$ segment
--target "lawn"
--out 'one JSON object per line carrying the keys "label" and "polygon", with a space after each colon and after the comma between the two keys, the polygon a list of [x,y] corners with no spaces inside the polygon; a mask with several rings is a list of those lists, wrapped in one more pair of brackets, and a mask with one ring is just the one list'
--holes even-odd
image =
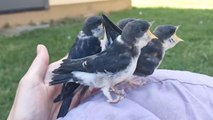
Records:
{"label": "lawn", "polygon": [[199,0],[132,0],[132,5],[135,7],[141,8],[142,6],[143,8],[150,7],[164,7],[184,9],[186,8],[197,9],[213,9],[213,1],[211,0],[201,0],[203,1]]}
{"label": "lawn", "polygon": [[[168,51],[162,64],[160,67],[162,68],[169,69],[184,70],[196,72],[213,76],[213,14],[213,10],[172,9],[166,8],[132,8],[134,9],[113,13],[108,16],[115,22],[122,18],[129,17],[142,18],[151,21],[156,21],[152,27],[152,31],[157,25],[164,24],[181,25],[181,26],[177,34],[186,41],[179,44],[173,49]],[[27,70],[29,66],[34,58],[36,54],[36,48],[37,44],[42,44],[46,45],[49,51],[51,62],[59,59],[64,56],[69,49],[76,35],[79,31],[82,26],[82,19],[78,19],[76,20],[64,20],[63,22],[53,25],[49,28],[37,30],[30,32],[28,32],[16,37],[6,37],[0,36],[0,104],[0,120],[5,120],[8,114],[12,104],[18,83],[21,78]]]}

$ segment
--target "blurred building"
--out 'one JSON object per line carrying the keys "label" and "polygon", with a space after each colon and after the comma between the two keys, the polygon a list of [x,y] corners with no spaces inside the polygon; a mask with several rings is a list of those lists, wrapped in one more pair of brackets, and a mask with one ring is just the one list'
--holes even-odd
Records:
{"label": "blurred building", "polygon": [[107,13],[113,11],[117,11],[125,9],[131,8],[131,0],[1,0],[0,3],[0,27],[7,25],[13,26],[32,23],[48,22],[51,20],[58,20],[64,18],[70,17],[71,18],[73,17],[86,16],[103,12]]}

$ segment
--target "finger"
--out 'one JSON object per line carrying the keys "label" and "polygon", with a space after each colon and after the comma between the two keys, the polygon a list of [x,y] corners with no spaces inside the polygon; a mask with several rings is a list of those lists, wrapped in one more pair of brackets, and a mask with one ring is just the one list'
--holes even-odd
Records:
{"label": "finger", "polygon": [[57,119],[57,115],[58,115],[61,104],[61,102],[57,102],[59,103],[54,103],[52,107],[49,120],[56,120]]}
{"label": "finger", "polygon": [[62,62],[62,60],[67,58],[67,54],[66,56],[59,60],[50,64],[48,67],[44,80],[45,85],[48,87],[49,87],[50,94],[51,92],[52,94],[51,93],[52,99],[56,97],[61,91],[61,89],[62,85],[55,85],[50,87],[49,84],[49,83],[51,80],[53,75],[52,71],[58,68]]}
{"label": "finger", "polygon": [[70,110],[75,107],[79,105],[80,103],[80,90],[73,96],[72,100],[69,110]]}
{"label": "finger", "polygon": [[38,45],[37,48],[37,55],[30,67],[26,75],[26,76],[35,77],[39,77],[41,81],[42,80],[43,80],[47,70],[49,61],[49,55],[47,49],[44,45]]}
{"label": "finger", "polygon": [[47,73],[45,77],[45,83],[49,83],[51,79],[53,74],[52,71],[58,68],[62,62],[62,60],[67,58],[68,56],[67,54],[66,56],[57,61],[54,62],[49,65],[48,68]]}

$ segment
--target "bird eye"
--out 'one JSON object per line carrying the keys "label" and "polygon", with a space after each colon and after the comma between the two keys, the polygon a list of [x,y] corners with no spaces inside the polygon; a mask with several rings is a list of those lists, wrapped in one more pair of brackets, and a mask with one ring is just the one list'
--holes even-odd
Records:
{"label": "bird eye", "polygon": [[145,32],[147,30],[144,26],[143,28],[142,26],[141,31]]}

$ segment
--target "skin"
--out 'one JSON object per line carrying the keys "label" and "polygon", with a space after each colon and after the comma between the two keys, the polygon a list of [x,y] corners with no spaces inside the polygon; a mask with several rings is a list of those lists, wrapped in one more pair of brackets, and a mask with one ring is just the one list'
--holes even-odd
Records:
{"label": "skin", "polygon": [[[53,63],[49,65],[49,55],[47,49],[44,45],[38,45],[37,48],[37,55],[31,65],[27,72],[20,81],[17,89],[15,99],[9,115],[7,119],[8,120],[47,120],[56,119],[60,105],[60,103],[55,103],[51,102],[59,93],[61,89],[61,85],[53,86],[49,86],[49,81],[51,81],[52,71],[60,65],[62,59]],[[78,93],[74,98],[72,104],[71,102],[71,107],[77,106],[79,103],[78,97]],[[92,94],[88,90],[86,96],[82,97],[85,99]]]}

